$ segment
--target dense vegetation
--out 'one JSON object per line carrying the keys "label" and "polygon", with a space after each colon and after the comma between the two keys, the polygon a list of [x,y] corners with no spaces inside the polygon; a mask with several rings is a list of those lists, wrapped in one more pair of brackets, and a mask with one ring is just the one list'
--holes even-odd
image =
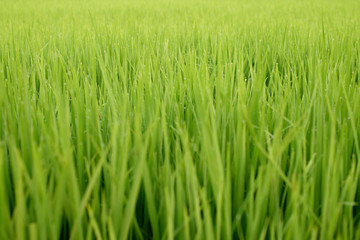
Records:
{"label": "dense vegetation", "polygon": [[0,5],[0,239],[226,239],[360,239],[360,92],[359,85],[360,63],[360,3],[356,1],[298,1],[282,0],[260,1],[118,1],[114,0],[68,1],[13,1],[1,0]]}

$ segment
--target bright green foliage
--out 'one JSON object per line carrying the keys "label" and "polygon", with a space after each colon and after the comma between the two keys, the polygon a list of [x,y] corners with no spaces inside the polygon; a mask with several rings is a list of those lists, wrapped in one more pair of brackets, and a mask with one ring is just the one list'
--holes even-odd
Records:
{"label": "bright green foliage", "polygon": [[360,3],[356,1],[294,1],[286,0],[254,1],[118,1],[114,0],[68,1],[44,1],[40,0],[14,1],[0,0],[0,239],[273,239],[360,239],[360,90],[359,86],[360,64]]}

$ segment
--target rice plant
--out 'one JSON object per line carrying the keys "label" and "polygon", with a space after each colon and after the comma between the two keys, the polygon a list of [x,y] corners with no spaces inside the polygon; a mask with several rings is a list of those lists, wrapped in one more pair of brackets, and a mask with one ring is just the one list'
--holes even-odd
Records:
{"label": "rice plant", "polygon": [[63,1],[47,0],[0,0],[0,239],[267,239],[360,239],[360,90],[359,86],[360,64],[360,2],[353,0],[306,0],[234,1],[206,0],[188,1],[152,0],[148,1],[84,0]]}

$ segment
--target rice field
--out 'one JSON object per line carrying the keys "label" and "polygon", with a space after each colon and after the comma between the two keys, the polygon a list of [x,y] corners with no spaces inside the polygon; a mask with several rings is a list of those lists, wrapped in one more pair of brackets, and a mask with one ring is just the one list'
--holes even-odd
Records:
{"label": "rice field", "polygon": [[0,239],[208,239],[360,239],[360,90],[359,86],[360,64],[360,2],[353,0],[260,0],[256,1],[240,0],[184,0],[117,1],[113,0],[16,0],[0,0]]}

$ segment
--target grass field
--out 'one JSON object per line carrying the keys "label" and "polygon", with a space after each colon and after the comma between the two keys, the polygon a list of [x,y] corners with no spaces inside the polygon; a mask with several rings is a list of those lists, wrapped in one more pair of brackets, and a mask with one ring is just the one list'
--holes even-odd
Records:
{"label": "grass field", "polygon": [[0,239],[296,239],[360,239],[360,90],[359,86],[360,64],[360,1],[309,1],[274,0],[264,1],[170,1],[162,0],[140,1],[92,0],[88,1],[0,0]]}

